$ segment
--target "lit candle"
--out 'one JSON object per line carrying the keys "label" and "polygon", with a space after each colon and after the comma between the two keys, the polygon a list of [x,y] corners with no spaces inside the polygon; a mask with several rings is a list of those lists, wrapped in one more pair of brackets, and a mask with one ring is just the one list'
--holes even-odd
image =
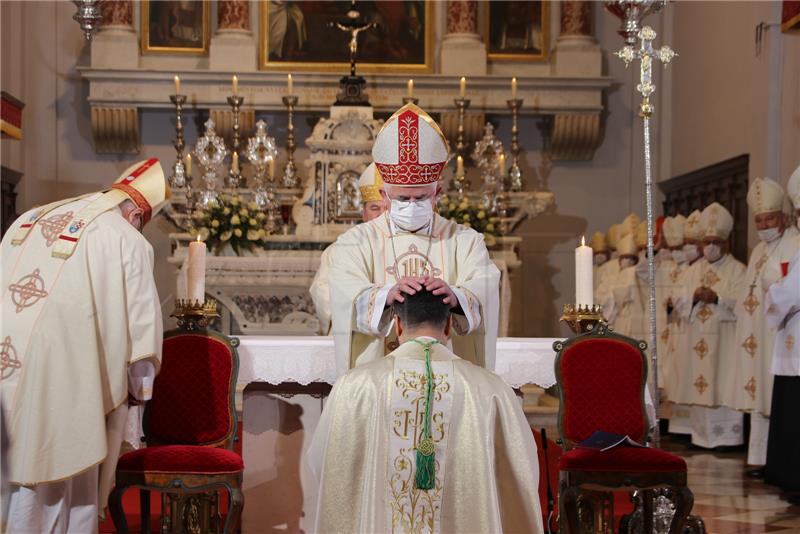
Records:
{"label": "lit candle", "polygon": [[173,82],[174,81],[175,94],[178,95],[180,94],[180,79],[178,75],[176,75],[175,74]]}
{"label": "lit candle", "polygon": [[506,174],[505,154],[501,153],[499,156],[498,161],[499,170],[501,178],[506,176]]}
{"label": "lit candle", "polygon": [[585,245],[585,240],[582,235],[581,246],[577,247],[575,251],[575,255],[576,305],[583,306],[593,306],[593,251],[591,247]]}
{"label": "lit candle", "polygon": [[288,74],[287,77],[287,85],[288,95],[293,95],[293,79],[292,74]]}
{"label": "lit candle", "polygon": [[238,96],[238,77],[234,74],[232,78],[233,96]]}
{"label": "lit candle", "polygon": [[414,83],[413,79],[409,79],[407,83],[407,97],[409,98],[413,98],[413,93]]}
{"label": "lit candle", "polygon": [[517,99],[517,81],[516,77],[512,77],[511,86],[512,99]]}
{"label": "lit candle", "polygon": [[461,77],[460,82],[460,92],[459,94],[461,99],[465,98],[466,92],[466,79],[465,77]]}
{"label": "lit candle", "polygon": [[205,299],[205,282],[206,260],[206,244],[200,240],[199,234],[197,240],[189,244],[189,251],[187,273],[187,291],[189,300],[193,303],[198,302],[203,303]]}
{"label": "lit candle", "polygon": [[456,172],[456,176],[459,177],[464,175],[464,164],[463,157],[460,155],[457,156]]}
{"label": "lit candle", "polygon": [[271,180],[274,179],[275,175],[275,160],[274,158],[270,160],[269,165],[269,176]]}
{"label": "lit candle", "polygon": [[192,172],[192,160],[191,153],[187,153],[186,157],[185,158],[185,173],[187,176],[191,176]]}
{"label": "lit candle", "polygon": [[238,154],[237,152],[233,152],[232,159],[232,164],[231,169],[233,174],[239,174],[240,170],[239,167]]}

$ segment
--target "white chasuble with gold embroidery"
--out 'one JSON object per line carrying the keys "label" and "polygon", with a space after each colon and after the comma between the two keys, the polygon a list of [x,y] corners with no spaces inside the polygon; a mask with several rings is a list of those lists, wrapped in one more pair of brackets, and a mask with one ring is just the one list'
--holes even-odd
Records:
{"label": "white chasuble with gold embroidery", "polygon": [[774,345],[771,374],[781,376],[800,376],[800,237],[795,237],[798,251],[786,267],[786,275],[780,280],[770,286],[766,295],[767,319],[769,327],[777,329]]}
{"label": "white chasuble with gold embroidery", "polygon": [[[30,485],[67,479],[108,459],[115,466],[117,451],[109,450],[106,416],[126,402],[129,391],[129,365],[150,358],[157,367],[160,356],[162,336],[161,311],[153,277],[153,249],[144,237],[124,219],[116,207],[85,223],[72,217],[97,196],[90,196],[59,205],[34,223],[19,245],[11,242],[36,211],[29,212],[14,223],[2,241],[3,340],[2,377],[2,406],[12,441],[7,480],[18,485]],[[58,239],[81,234],[75,252],[67,259],[53,257],[52,250]]]}
{"label": "white chasuble with gold embroidery", "polygon": [[773,348],[776,330],[767,325],[764,304],[769,283],[781,277],[780,264],[789,262],[797,251],[797,230],[793,226],[787,228],[781,237],[770,243],[760,242],[752,251],[746,274],[736,305],[737,326],[736,343],[736,376],[735,385],[731,390],[730,406],[740,410],[757,412],[769,417],[771,405],[773,377],[771,369]]}
{"label": "white chasuble with gold embroidery", "polygon": [[[684,346],[675,353],[678,363],[675,368],[679,375],[676,379],[677,389],[674,401],[679,403],[713,407],[723,404],[726,388],[730,389],[734,376],[736,316],[734,312],[735,303],[744,280],[745,266],[729,254],[727,254],[715,263],[711,264],[703,257],[688,269],[683,280],[683,287],[676,304],[676,310],[687,323],[687,334],[683,340]],[[718,296],[717,303],[693,302],[694,291],[700,287],[711,288]]]}
{"label": "white chasuble with gold embroidery", "polygon": [[436,215],[431,224],[416,233],[404,232],[395,227],[386,215],[356,226],[340,236],[335,245],[329,277],[333,334],[335,342],[337,372],[341,375],[350,368],[382,357],[387,353],[385,341],[391,330],[391,311],[386,305],[388,291],[403,277],[426,275],[443,279],[455,293],[460,306],[453,310],[453,350],[463,358],[488,369],[494,368],[498,324],[500,272],[490,259],[482,234]]}
{"label": "white chasuble with gold embroidery", "polygon": [[375,533],[382,532],[422,534],[444,532],[543,532],[538,492],[538,466],[535,442],[520,404],[512,390],[496,375],[459,358],[439,343],[430,348],[435,387],[432,401],[431,436],[435,444],[435,485],[430,491],[415,488],[416,446],[422,437],[425,390],[425,360],[423,347],[414,341],[405,343],[383,359],[358,366],[337,381],[327,401],[308,452],[308,462],[320,485],[315,532]]}

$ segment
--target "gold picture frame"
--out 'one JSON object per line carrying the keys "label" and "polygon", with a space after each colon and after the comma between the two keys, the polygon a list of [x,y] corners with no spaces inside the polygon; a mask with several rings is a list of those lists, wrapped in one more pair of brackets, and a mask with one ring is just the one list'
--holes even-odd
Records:
{"label": "gold picture frame", "polygon": [[[484,1],[484,40],[489,61],[546,61],[549,57],[550,23],[550,0],[541,0],[539,1]],[[535,45],[528,50],[524,47],[504,46],[498,41],[506,41],[501,34],[500,24],[492,25],[492,20],[509,22],[508,21],[529,19],[529,24],[523,24],[524,37],[520,39],[525,43],[533,40]],[[526,15],[522,15],[526,9],[534,10]],[[519,8],[521,13],[517,14],[511,11]]]}
{"label": "gold picture frame", "polygon": [[[367,1],[363,0],[358,3],[358,8],[364,13],[377,15],[381,8],[375,4],[381,4],[384,9],[402,9],[406,12],[414,11],[405,21],[419,21],[420,5],[422,16],[422,26],[414,31],[423,38],[422,52],[413,54],[419,61],[377,61],[363,57],[361,47],[370,39],[385,43],[386,39],[375,38],[375,33],[387,28],[390,32],[392,27],[383,22],[379,28],[366,30],[358,36],[359,48],[357,59],[357,69],[359,73],[382,73],[389,72],[428,73],[433,71],[434,63],[435,18],[433,0],[398,0]],[[270,35],[270,0],[259,0],[259,70],[303,72],[308,71],[339,72],[346,73],[349,69],[349,59],[344,53],[334,61],[321,58],[313,49],[305,52],[308,59],[276,60],[270,48],[271,36],[275,41],[275,35]],[[283,26],[286,37],[287,33],[286,29],[291,28],[298,42],[305,38],[296,36],[320,35],[324,32],[336,36],[342,46],[341,50],[346,49],[350,36],[340,30],[327,28],[318,17],[313,23],[314,27],[310,28],[305,25],[304,7],[319,6],[328,9],[335,5],[342,9],[342,16],[349,6],[349,2],[310,3],[296,2],[283,2],[274,4],[286,12],[280,14],[284,19],[283,24],[275,24],[273,28]],[[398,24],[398,17],[385,17],[391,23]],[[413,46],[418,49],[420,45],[415,41]],[[402,22],[406,24],[406,30],[413,25]],[[329,16],[325,21],[336,20]]]}
{"label": "gold picture frame", "polygon": [[[141,0],[141,48],[142,54],[171,54],[204,56],[208,54],[210,38],[210,0],[201,0],[189,2],[182,2],[174,0]],[[197,21],[198,15],[201,20]]]}

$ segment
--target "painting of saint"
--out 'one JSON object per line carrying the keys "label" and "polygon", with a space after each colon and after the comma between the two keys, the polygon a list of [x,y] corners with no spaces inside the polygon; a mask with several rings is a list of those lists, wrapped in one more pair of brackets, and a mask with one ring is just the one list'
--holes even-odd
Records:
{"label": "painting of saint", "polygon": [[208,29],[209,1],[176,0],[142,1],[142,42],[143,52],[187,53],[202,54],[206,53],[208,48]]}
{"label": "painting of saint", "polygon": [[486,33],[487,49],[490,59],[515,59],[528,60],[545,59],[547,54],[549,17],[548,11],[549,1],[503,1],[501,2],[486,2]]}

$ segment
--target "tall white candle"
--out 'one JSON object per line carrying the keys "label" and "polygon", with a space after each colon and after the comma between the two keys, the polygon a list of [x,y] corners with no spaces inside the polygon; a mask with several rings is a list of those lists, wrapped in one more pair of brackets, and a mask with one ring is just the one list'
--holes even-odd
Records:
{"label": "tall white candle", "polygon": [[517,81],[516,77],[512,77],[511,86],[512,99],[517,99]]}
{"label": "tall white candle", "polygon": [[456,176],[459,177],[464,175],[464,163],[462,155],[458,155],[457,158],[456,172]]}
{"label": "tall white candle", "polygon": [[238,159],[238,154],[237,152],[233,152],[231,169],[234,174],[239,174],[240,171]]}
{"label": "tall white candle", "polygon": [[591,247],[585,245],[585,240],[582,236],[581,245],[575,249],[575,265],[576,289],[575,304],[582,306],[591,306],[594,304],[593,299],[593,251]]}
{"label": "tall white candle", "polygon": [[499,173],[500,177],[504,178],[507,174],[506,163],[505,153],[501,153],[499,156],[498,167],[499,165]]}
{"label": "tall white candle", "polygon": [[192,175],[192,158],[191,153],[187,153],[185,159],[185,173],[188,177]]}
{"label": "tall white candle", "polygon": [[175,94],[178,95],[180,94],[180,79],[178,75],[175,75],[173,80],[174,82]]}
{"label": "tall white candle", "polygon": [[205,297],[205,284],[206,262],[206,245],[198,236],[197,240],[189,244],[189,250],[187,274],[187,285],[188,299],[192,302],[198,301],[203,304]]}
{"label": "tall white candle", "polygon": [[460,86],[459,95],[461,99],[465,98],[466,92],[466,78],[461,76],[460,81]]}
{"label": "tall white candle", "polygon": [[232,80],[233,96],[238,96],[238,77],[235,75],[233,75]]}
{"label": "tall white candle", "polygon": [[409,98],[413,98],[413,93],[414,83],[413,79],[409,79],[407,83],[407,97]]}
{"label": "tall white candle", "polygon": [[287,87],[288,95],[293,95],[293,79],[292,74],[288,74],[287,77]]}

